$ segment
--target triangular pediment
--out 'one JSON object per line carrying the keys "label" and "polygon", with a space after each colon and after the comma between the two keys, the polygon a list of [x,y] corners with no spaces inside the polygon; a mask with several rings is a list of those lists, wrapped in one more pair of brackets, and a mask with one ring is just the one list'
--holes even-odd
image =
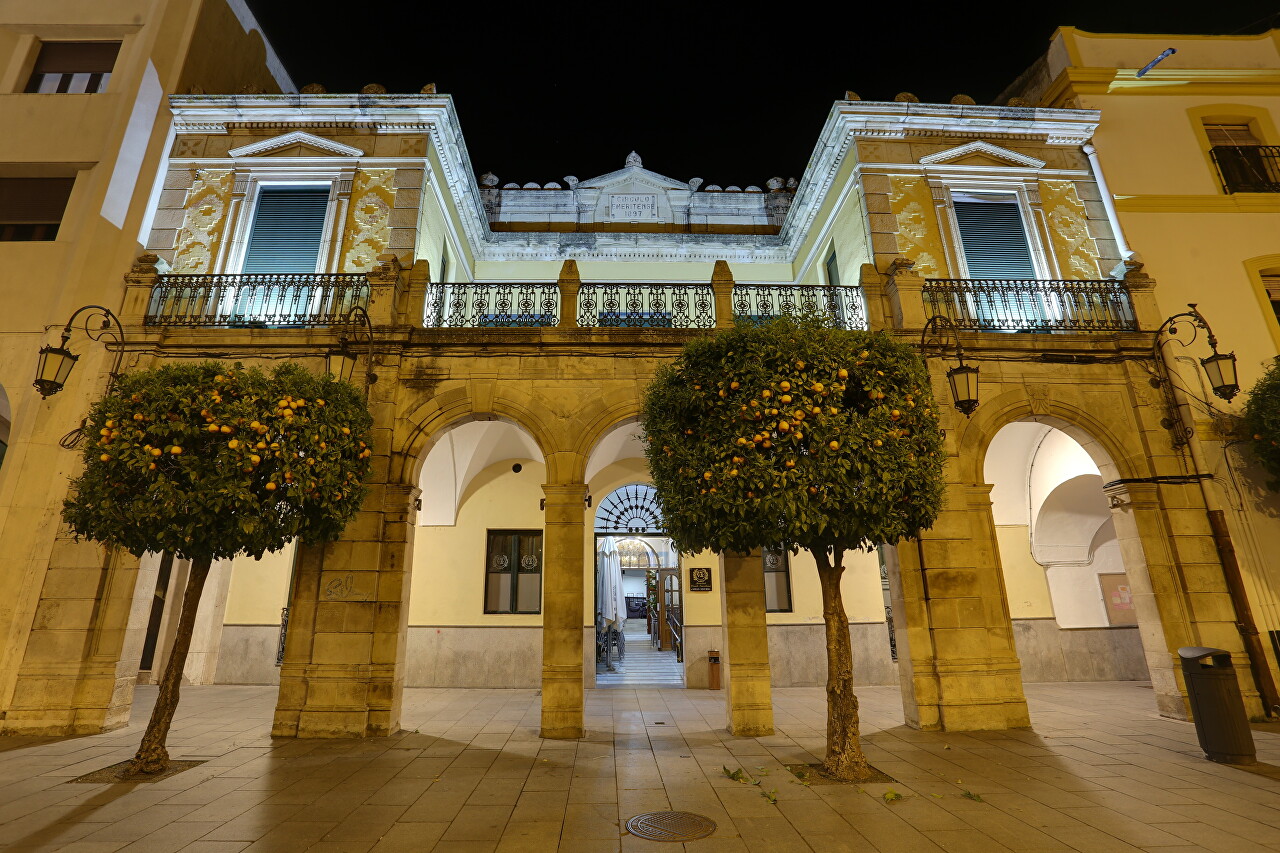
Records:
{"label": "triangular pediment", "polygon": [[974,165],[1007,167],[1011,166],[1037,168],[1043,168],[1047,162],[983,141],[975,141],[961,146],[925,156],[920,159],[920,163],[928,165]]}
{"label": "triangular pediment", "polygon": [[364,155],[363,150],[301,131],[295,131],[280,136],[232,149],[227,153],[234,158],[258,156],[275,157],[306,157],[329,156],[359,157]]}
{"label": "triangular pediment", "polygon": [[639,166],[627,166],[622,169],[588,180],[578,182],[578,187],[622,192],[678,189],[689,190],[688,183],[675,180]]}

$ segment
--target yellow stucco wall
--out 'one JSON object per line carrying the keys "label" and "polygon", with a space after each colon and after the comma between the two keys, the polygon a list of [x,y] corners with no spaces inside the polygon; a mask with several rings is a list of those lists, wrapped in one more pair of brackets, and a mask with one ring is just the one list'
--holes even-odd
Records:
{"label": "yellow stucco wall", "polygon": [[1017,619],[1038,618],[1052,618],[1054,614],[1049,588],[1044,568],[1033,559],[1030,547],[1029,529],[1027,525],[997,525],[995,529],[1011,618]]}
{"label": "yellow stucco wall", "polygon": [[279,625],[282,607],[286,606],[296,546],[292,543],[279,551],[265,554],[258,560],[242,555],[234,559],[223,624],[260,625]]}

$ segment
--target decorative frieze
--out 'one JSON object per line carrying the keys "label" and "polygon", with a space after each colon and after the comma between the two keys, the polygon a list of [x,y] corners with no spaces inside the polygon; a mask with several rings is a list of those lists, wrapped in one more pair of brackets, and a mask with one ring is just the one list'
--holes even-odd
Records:
{"label": "decorative frieze", "polygon": [[1077,193],[1075,182],[1062,180],[1043,180],[1039,182],[1041,203],[1051,240],[1052,247],[1063,278],[1078,279],[1096,279],[1101,276],[1096,242],[1089,233],[1085,208]]}
{"label": "decorative frieze", "polygon": [[228,209],[233,188],[232,170],[199,170],[187,197],[183,223],[177,239],[173,267],[174,273],[191,274],[210,273],[217,247],[225,232]]}
{"label": "decorative frieze", "polygon": [[391,233],[391,212],[395,204],[396,191],[392,185],[395,169],[371,169],[357,171],[351,193],[351,200],[343,233],[342,272],[367,272],[373,268],[378,257],[386,251]]}
{"label": "decorative frieze", "polygon": [[914,262],[915,273],[923,278],[947,277],[948,272],[931,189],[924,177],[895,176],[890,177],[891,187],[889,197],[891,210],[897,221],[897,249],[899,254]]}

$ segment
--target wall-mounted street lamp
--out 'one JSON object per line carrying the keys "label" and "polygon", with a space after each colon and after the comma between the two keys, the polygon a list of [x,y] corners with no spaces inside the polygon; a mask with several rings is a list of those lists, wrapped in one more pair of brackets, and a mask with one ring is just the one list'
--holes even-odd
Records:
{"label": "wall-mounted street lamp", "polygon": [[377,375],[372,370],[374,353],[373,349],[374,339],[372,325],[366,310],[360,306],[355,306],[338,320],[337,324],[341,331],[337,348],[326,353],[326,371],[339,380],[350,382],[353,378],[360,354],[357,348],[362,342],[367,348],[368,367],[364,380],[366,395],[369,386],[377,381]]}
{"label": "wall-mounted street lamp", "polygon": [[[958,365],[948,370],[947,377],[954,407],[969,418],[979,405],[979,371],[977,367],[965,364],[963,357],[963,348],[958,335],[958,329],[951,319],[941,315],[936,315],[928,319],[921,336],[921,350],[928,358],[930,348],[935,347],[939,350],[938,354],[945,357],[953,344]],[[947,343],[948,332],[952,344]]]}
{"label": "wall-mounted street lamp", "polygon": [[96,305],[87,305],[76,310],[64,327],[59,345],[55,346],[47,345],[40,349],[36,377],[33,385],[45,399],[62,390],[79,356],[70,351],[68,345],[76,319],[87,312],[83,327],[87,337],[95,341],[106,338],[116,343],[116,357],[110,374],[109,387],[114,383],[118,375],[125,339],[123,329],[117,317],[107,308]]}
{"label": "wall-mounted street lamp", "polygon": [[1158,351],[1166,341],[1162,335],[1177,336],[1180,325],[1189,324],[1192,330],[1190,337],[1185,341],[1178,339],[1183,346],[1187,346],[1195,339],[1196,329],[1203,329],[1206,333],[1212,353],[1209,357],[1199,359],[1214,394],[1225,401],[1229,401],[1240,391],[1236,367],[1236,357],[1234,352],[1222,354],[1217,351],[1218,341],[1204,317],[1199,313],[1195,303],[1189,303],[1187,312],[1178,313],[1165,320],[1157,331],[1155,345]]}

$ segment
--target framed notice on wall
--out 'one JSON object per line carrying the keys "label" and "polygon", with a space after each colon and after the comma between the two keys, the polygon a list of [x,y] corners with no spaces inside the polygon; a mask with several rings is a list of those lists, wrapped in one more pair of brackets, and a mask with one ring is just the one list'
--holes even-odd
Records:
{"label": "framed notice on wall", "polygon": [[712,569],[705,567],[693,567],[689,569],[689,590],[692,592],[712,592]]}
{"label": "framed notice on wall", "polygon": [[1137,618],[1131,590],[1125,573],[1098,574],[1098,577],[1110,626],[1130,626],[1137,625]]}

